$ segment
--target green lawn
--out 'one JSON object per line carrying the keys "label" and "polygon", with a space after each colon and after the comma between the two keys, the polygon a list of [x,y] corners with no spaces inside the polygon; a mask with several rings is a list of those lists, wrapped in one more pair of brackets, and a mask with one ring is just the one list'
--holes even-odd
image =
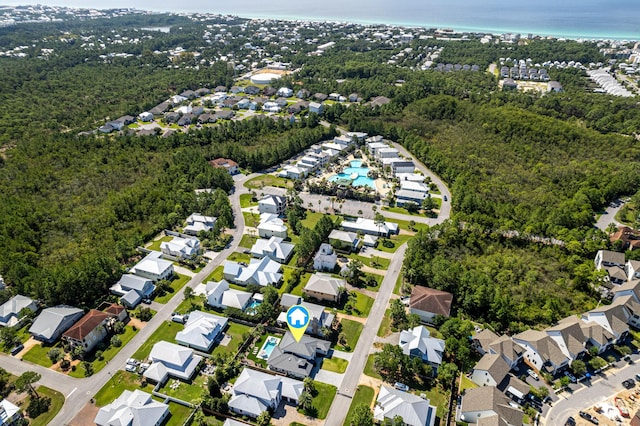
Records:
{"label": "green lawn", "polygon": [[244,183],[244,187],[251,189],[261,189],[265,186],[270,186],[286,188],[293,187],[293,181],[271,175],[267,174],[265,175],[258,176]]}
{"label": "green lawn", "polygon": [[[382,281],[384,277],[385,276],[377,274],[369,273],[365,273],[365,282],[367,283],[364,288],[371,291],[377,292]],[[369,277],[372,277],[375,281],[373,285],[369,285]]]}
{"label": "green lawn", "polygon": [[197,310],[205,311],[211,308],[207,307],[209,306],[205,306],[205,301],[206,299],[202,296],[195,296],[189,300],[183,300],[178,306],[175,311],[179,313],[184,314]]}
{"label": "green lawn", "polygon": [[[372,405],[375,392],[373,388],[363,385],[359,385],[355,393],[344,423],[344,426],[351,426],[351,418],[355,409],[358,405],[364,404],[369,407]],[[358,426],[357,424],[352,426]]]}
{"label": "green lawn", "polygon": [[[206,388],[205,383],[205,377],[202,375],[198,375],[189,383],[174,379],[169,379],[159,391],[160,393],[188,402],[192,402],[201,396],[202,390]],[[174,389],[170,386],[176,383],[179,385]]]}
{"label": "green lawn", "polygon": [[214,348],[213,354],[219,353],[226,354],[235,354],[238,350],[239,346],[244,342],[243,335],[247,334],[251,332],[252,328],[248,326],[232,322],[228,322],[229,326],[225,332],[227,335],[231,336],[231,340],[227,346],[221,346],[219,345]]}
{"label": "green lawn", "polygon": [[353,351],[356,345],[363,328],[363,324],[359,322],[347,319],[341,319],[340,322],[342,327],[340,332],[344,333],[349,349],[340,345],[336,345],[337,349],[349,352]]}
{"label": "green lawn", "polygon": [[175,343],[175,335],[184,329],[184,325],[170,321],[166,321],[161,325],[137,351],[133,354],[132,358],[139,360],[143,360],[147,358],[154,344],[163,340],[168,342]]}
{"label": "green lawn", "polygon": [[322,369],[342,374],[345,372],[348,365],[348,361],[341,358],[333,357],[331,358],[326,358],[323,360]]}
{"label": "green lawn", "polygon": [[47,356],[48,351],[55,347],[59,348],[62,352],[62,347],[58,344],[52,346],[44,345],[43,342],[32,347],[29,351],[25,353],[22,359],[29,362],[48,368],[53,365],[51,361]]}
{"label": "green lawn", "polygon": [[[440,424],[443,424],[443,418],[447,406],[448,398],[448,394],[444,393],[439,387],[434,385],[429,391],[425,391],[414,392],[419,395],[424,393],[429,400],[430,405],[437,407],[436,414],[440,420]],[[435,423],[438,424],[438,422]]]}
{"label": "green lawn", "polygon": [[[309,229],[313,229],[315,225],[321,217],[327,215],[324,213],[307,211],[305,219],[300,222]],[[342,220],[342,218],[338,216],[334,215],[328,215],[335,223],[338,219]],[[322,203],[326,206],[326,201]],[[335,205],[337,206],[337,202]]]}
{"label": "green lawn", "polygon": [[260,219],[259,215],[249,212],[242,212],[243,218],[244,216],[245,225],[251,227],[257,227],[259,223]]}
{"label": "green lawn", "polygon": [[403,277],[402,272],[398,275],[396,282],[394,286],[393,293],[397,295],[402,295],[401,290],[403,281]]}
{"label": "green lawn", "polygon": [[210,281],[218,282],[222,280],[223,278],[223,274],[224,266],[220,265],[214,269],[210,275],[206,277],[204,281],[203,281],[205,284]]}
{"label": "green lawn", "polygon": [[317,392],[313,399],[313,406],[316,411],[316,418],[321,419],[325,419],[337,391],[336,387],[331,385],[315,381],[314,382]]}
{"label": "green lawn", "polygon": [[385,337],[391,333],[391,326],[390,309],[387,309],[383,318],[379,329],[377,333],[377,336],[381,337]]}
{"label": "green lawn", "polygon": [[233,252],[228,256],[227,260],[237,262],[244,262],[248,264],[250,262],[251,258],[250,254],[248,254],[237,252]]}
{"label": "green lawn", "polygon": [[254,197],[250,194],[241,194],[240,197],[240,204],[241,208],[245,208],[258,205],[257,201],[252,201]]}
{"label": "green lawn", "polygon": [[343,309],[339,311],[343,313],[360,317],[367,317],[372,306],[374,301],[374,299],[361,293],[354,291],[356,295],[356,300],[353,306],[351,314]]}
{"label": "green lawn", "polygon": [[173,280],[171,283],[171,289],[174,291],[170,291],[163,295],[155,298],[154,301],[162,304],[166,303],[178,292],[179,292],[190,279],[190,277],[184,275],[176,274],[178,278]]}
{"label": "green lawn", "polygon": [[464,375],[462,375],[459,392],[461,393],[466,389],[470,389],[477,388],[478,386],[468,378]]}
{"label": "green lawn", "polygon": [[171,236],[165,235],[167,236],[164,236],[159,239],[152,241],[152,242],[147,248],[150,250],[156,251],[160,251],[160,246],[162,242],[166,242],[170,241],[174,238]]}
{"label": "green lawn", "polygon": [[120,370],[114,374],[96,394],[94,397],[96,406],[101,407],[113,402],[124,390],[128,390],[132,391],[136,389],[141,389],[149,392],[153,389],[153,385],[148,384],[143,388],[140,387],[140,377],[136,374]]}
{"label": "green lawn", "polygon": [[39,386],[36,390],[37,393],[42,396],[45,396],[51,399],[51,404],[47,412],[41,414],[37,417],[31,420],[30,425],[33,426],[43,426],[48,425],[51,421],[57,414],[63,406],[65,399],[63,395],[59,392],[44,386]]}
{"label": "green lawn", "polygon": [[390,239],[393,243],[393,247],[385,247],[382,241],[378,243],[376,249],[382,251],[390,253],[394,253],[400,246],[413,237],[410,235],[393,235]]}
{"label": "green lawn", "polygon": [[[312,273],[304,272],[301,277],[299,284],[288,292],[295,295],[302,296],[303,294],[302,290],[306,285],[311,277]],[[283,266],[283,283],[288,282],[293,272],[296,268],[288,266]],[[285,286],[286,285],[282,284],[279,289],[279,293],[282,294],[285,292]]]}
{"label": "green lawn", "polygon": [[377,373],[377,372],[374,367],[374,360],[375,354],[370,354],[367,359],[367,362],[363,371],[365,375],[375,378],[380,379],[382,379],[381,375]]}
{"label": "green lawn", "polygon": [[347,258],[353,259],[357,259],[361,261],[365,265],[372,268],[384,270],[388,269],[390,263],[390,259],[385,258],[377,256],[370,257],[366,257],[354,254],[350,254]]}
{"label": "green lawn", "polygon": [[193,410],[193,409],[176,403],[170,402],[169,405],[169,410],[171,414],[168,420],[163,426],[182,426]]}
{"label": "green lawn", "polygon": [[[132,327],[127,325],[124,330],[124,334],[118,335],[122,343],[121,347],[117,347],[109,345],[107,349],[103,351],[103,359],[99,360],[94,357],[95,351],[87,357],[87,361],[92,362],[94,373],[98,372],[106,366],[107,362],[113,358],[133,337],[137,332]],[[77,365],[75,372],[70,370],[69,375],[78,378],[85,378],[85,370],[82,363]]]}
{"label": "green lawn", "polygon": [[[394,219],[388,219],[389,222],[396,223],[398,224],[400,229],[412,232],[416,232],[425,229],[430,229],[428,224],[416,222],[412,228],[410,226],[410,220],[404,220],[398,219],[392,218]],[[422,215],[414,215],[417,216],[426,217],[428,216]],[[380,248],[380,241],[376,248]]]}
{"label": "green lawn", "polygon": [[[250,249],[255,243],[257,241],[258,237],[249,235],[250,234],[243,234],[243,235],[239,244],[240,247],[246,248]],[[245,221],[246,223],[246,219],[245,217]]]}

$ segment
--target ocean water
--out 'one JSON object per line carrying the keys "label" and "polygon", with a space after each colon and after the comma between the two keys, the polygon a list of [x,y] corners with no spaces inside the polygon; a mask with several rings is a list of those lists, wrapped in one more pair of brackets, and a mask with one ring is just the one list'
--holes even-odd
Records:
{"label": "ocean water", "polygon": [[[244,17],[342,21],[350,22],[429,27],[446,27],[461,31],[483,31],[495,33],[512,32],[568,37],[605,38],[640,40],[640,0],[537,0],[533,1],[473,0],[327,0],[320,1],[302,0],[257,0],[223,1],[193,0],[185,3],[165,0],[146,2],[139,0],[39,0],[38,3],[64,6],[105,8],[118,7],[132,7],[137,9],[172,12],[203,12],[232,14]],[[10,0],[8,4],[25,4],[25,0]]]}

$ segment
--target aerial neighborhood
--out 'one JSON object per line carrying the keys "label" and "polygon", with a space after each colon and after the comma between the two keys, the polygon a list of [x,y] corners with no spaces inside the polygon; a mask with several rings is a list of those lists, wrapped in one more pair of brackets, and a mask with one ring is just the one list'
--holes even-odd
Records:
{"label": "aerial neighborhood", "polygon": [[[157,426],[440,425],[640,425],[640,197],[637,158],[640,43],[623,40],[575,40],[534,34],[459,32],[452,29],[244,18],[230,15],[154,13],[124,7],[105,10],[39,6],[2,6],[0,62],[9,71],[3,80],[0,149],[0,248],[0,391],[0,426],[39,425]],[[24,108],[24,91],[40,98]]]}

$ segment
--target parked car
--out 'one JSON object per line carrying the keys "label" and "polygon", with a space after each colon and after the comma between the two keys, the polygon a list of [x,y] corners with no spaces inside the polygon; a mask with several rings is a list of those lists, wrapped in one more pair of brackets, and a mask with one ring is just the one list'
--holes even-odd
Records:
{"label": "parked car", "polygon": [[142,298],[142,303],[149,305],[151,304],[151,299],[147,298],[143,299]]}
{"label": "parked car", "polygon": [[527,395],[527,399],[534,404],[538,405],[542,405],[543,403],[543,402],[540,398],[536,396],[531,393],[530,393],[528,394]]}
{"label": "parked car", "polygon": [[569,371],[565,371],[564,374],[565,376],[569,378],[569,379],[572,383],[576,383],[577,381],[574,375],[572,375]]}
{"label": "parked car", "polygon": [[445,196],[444,194],[443,199],[445,202],[449,200],[448,199],[446,195]]}
{"label": "parked car", "polygon": [[582,411],[579,412],[580,417],[581,417],[587,420],[596,425],[600,424],[599,423],[598,419],[590,414],[586,412]]}
{"label": "parked car", "polygon": [[527,374],[535,380],[538,381],[539,379],[539,377],[536,372],[531,369],[528,369],[527,372]]}
{"label": "parked car", "polygon": [[129,365],[134,365],[134,366],[138,364],[138,361],[132,358],[128,358],[130,359],[127,359],[126,364]]}
{"label": "parked car", "polygon": [[133,365],[127,364],[125,368],[126,371],[129,372],[136,372],[137,368],[135,365]]}
{"label": "parked car", "polygon": [[640,381],[640,374],[636,374],[636,379]]}
{"label": "parked car", "polygon": [[10,352],[12,356],[14,356],[18,354],[24,348],[23,344],[20,344],[13,347]]}
{"label": "parked car", "polygon": [[629,379],[624,381],[623,380],[622,384],[626,389],[630,389],[634,387],[635,387],[635,382],[633,379]]}
{"label": "parked car", "polygon": [[569,417],[566,422],[565,425],[566,426],[576,426],[576,422],[574,418],[573,417]]}
{"label": "parked car", "polygon": [[409,386],[408,386],[405,384],[398,382],[397,381],[394,385],[394,389],[395,388],[399,390],[405,391],[405,392],[410,390]]}

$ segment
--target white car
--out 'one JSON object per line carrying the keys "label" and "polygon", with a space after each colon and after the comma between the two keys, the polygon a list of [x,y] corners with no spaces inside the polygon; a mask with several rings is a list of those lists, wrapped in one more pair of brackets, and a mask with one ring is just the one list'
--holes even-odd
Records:
{"label": "white car", "polygon": [[126,371],[131,372],[135,372],[137,369],[138,368],[134,365],[127,364],[125,368]]}
{"label": "white car", "polygon": [[538,381],[539,379],[539,378],[536,372],[531,369],[528,369],[527,372],[527,374],[535,380]]}
{"label": "white car", "polygon": [[576,383],[577,381],[574,375],[567,371],[565,371],[564,374],[565,376],[569,378],[569,379],[572,383]]}
{"label": "white car", "polygon": [[128,358],[130,359],[127,359],[126,363],[127,365],[131,365],[136,366],[138,363],[139,362],[132,358]]}

